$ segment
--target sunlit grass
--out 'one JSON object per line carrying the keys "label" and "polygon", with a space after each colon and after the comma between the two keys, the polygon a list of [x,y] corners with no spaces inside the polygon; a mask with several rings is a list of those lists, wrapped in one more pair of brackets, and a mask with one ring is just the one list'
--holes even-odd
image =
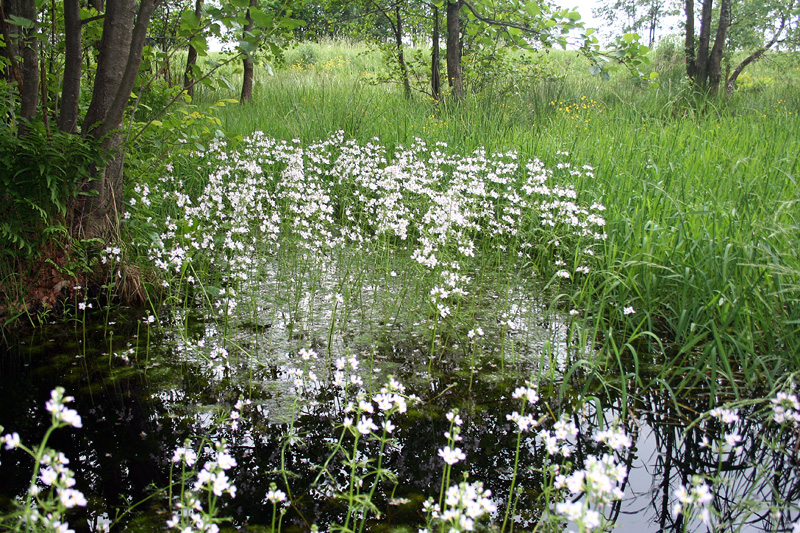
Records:
{"label": "sunlit grass", "polygon": [[[260,78],[256,99],[248,106],[229,106],[220,116],[227,133],[244,135],[257,129],[277,138],[297,138],[306,144],[338,130],[363,143],[375,138],[388,148],[411,143],[415,137],[445,142],[454,150],[465,154],[481,146],[493,151],[517,150],[525,157],[539,157],[547,164],[554,164],[557,152],[568,152],[571,161],[595,167],[592,177],[579,176],[573,184],[582,196],[607,204],[608,234],[602,267],[570,297],[574,305],[586,306],[605,319],[597,333],[622,330],[648,332],[649,341],[636,349],[661,353],[665,366],[711,369],[710,377],[721,371],[731,383],[741,374],[753,385],[763,378],[770,382],[785,369],[797,366],[797,283],[798,187],[796,176],[800,151],[796,99],[781,91],[787,77],[776,74],[759,92],[745,84],[732,100],[698,101],[679,82],[665,77],[660,87],[637,86],[619,73],[608,85],[582,74],[581,58],[565,53],[553,54],[553,78],[530,82],[526,92],[500,98],[478,93],[457,106],[445,99],[440,104],[420,95],[407,102],[396,87],[366,84],[358,73],[364,70],[364,49],[339,44],[326,46],[304,45],[288,54],[295,58],[316,57],[313,66],[289,68]],[[643,321],[634,323],[613,309],[634,305]],[[681,66],[656,56],[654,67],[679,74]],[[770,78],[763,65],[752,76]]]}

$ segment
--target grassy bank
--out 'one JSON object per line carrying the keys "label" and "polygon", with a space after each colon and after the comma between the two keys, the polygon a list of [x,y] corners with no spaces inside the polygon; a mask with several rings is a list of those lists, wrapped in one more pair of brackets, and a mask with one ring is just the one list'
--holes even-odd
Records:
{"label": "grassy bank", "polygon": [[[660,86],[650,87],[633,82],[620,72],[607,84],[587,75],[583,59],[570,52],[539,54],[535,59],[545,74],[532,79],[503,79],[461,103],[437,102],[420,93],[407,101],[396,86],[367,82],[381,69],[380,56],[360,45],[329,43],[325,45],[305,44],[289,52],[285,69],[260,69],[252,104],[227,106],[219,114],[224,132],[245,135],[257,130],[279,139],[299,139],[304,145],[340,130],[349,138],[363,143],[376,138],[391,151],[416,139],[446,143],[452,151],[466,154],[481,146],[492,152],[518,151],[523,157],[537,157],[550,167],[561,161],[558,152],[568,152],[571,165],[594,167],[592,173],[575,177],[573,185],[583,200],[602,202],[607,208],[607,238],[600,265],[583,284],[574,286],[564,296],[567,305],[584,307],[594,320],[595,339],[601,343],[600,356],[647,355],[649,361],[676,369],[694,369],[689,380],[704,379],[713,387],[719,371],[732,383],[771,381],[784,370],[798,366],[798,291],[798,155],[800,151],[800,99],[793,87],[797,68],[784,68],[786,57],[774,56],[754,68],[732,99],[704,100],[692,94],[681,79],[682,67],[673,50],[666,47],[653,53],[653,68],[660,72]],[[200,106],[236,93],[204,92],[197,99]],[[636,307],[636,321],[619,315],[618,302]]]}

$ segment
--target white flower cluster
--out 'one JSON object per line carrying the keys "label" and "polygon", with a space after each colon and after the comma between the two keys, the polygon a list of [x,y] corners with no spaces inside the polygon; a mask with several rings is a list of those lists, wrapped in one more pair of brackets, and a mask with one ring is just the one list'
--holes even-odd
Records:
{"label": "white flower cluster", "polygon": [[[583,468],[568,475],[560,474],[555,477],[554,488],[566,490],[570,496],[570,501],[556,503],[556,513],[579,525],[579,531],[589,531],[599,529],[604,525],[604,511],[609,504],[625,497],[621,487],[627,477],[627,468],[618,462],[614,455],[606,453],[599,457],[590,454],[584,462]],[[632,446],[630,439],[621,429],[602,431],[594,437],[597,441],[604,442],[611,450],[620,451]]]}
{"label": "white flower cluster", "polygon": [[687,515],[687,519],[691,519],[694,512],[699,509],[698,517],[708,526],[710,523],[710,512],[709,505],[713,498],[713,494],[710,488],[700,476],[693,476],[691,488],[687,488],[682,483],[674,492],[674,496],[677,501],[673,504],[672,511],[674,517],[682,514]]}
{"label": "white flower cluster", "polygon": [[[405,387],[393,377],[390,377],[388,382],[381,388],[379,393],[372,396],[371,401],[362,393],[357,396],[356,403],[350,401],[345,408],[345,413],[353,413],[353,416],[346,416],[343,421],[343,426],[362,435],[369,435],[380,430],[390,435],[396,428],[390,418],[394,414],[407,412],[408,400],[417,401],[417,396],[405,397]],[[378,427],[372,415],[376,413],[375,408],[376,406],[379,414],[385,418]]]}
{"label": "white flower cluster", "polygon": [[619,428],[610,428],[596,434],[594,438],[596,441],[605,443],[610,448],[615,451],[622,451],[631,447],[632,445],[632,441],[625,431]]}
{"label": "white flower cluster", "polygon": [[[584,253],[563,252],[573,258],[570,269],[558,269],[564,278],[590,272],[588,266],[580,263],[591,258],[593,244],[605,238],[601,204],[579,205],[575,189],[554,183],[557,177],[538,160],[522,163],[515,152],[488,154],[482,149],[465,156],[445,153],[441,144],[430,146],[418,138],[409,148],[397,147],[392,163],[387,160],[387,149],[377,144],[345,141],[343,131],[310,146],[269,139],[258,131],[233,150],[223,140],[212,144],[206,152],[192,155],[189,163],[196,168],[171,171],[150,189],[138,187],[139,205],[148,206],[151,201],[169,203],[171,216],[157,222],[158,240],[147,252],[155,267],[190,284],[193,280],[186,265],[198,261],[223,276],[218,286],[256,283],[259,261],[275,256],[285,238],[314,253],[351,246],[360,251],[367,243],[396,244],[410,251],[413,258],[436,278],[431,295],[434,310],[443,318],[453,315],[454,300],[468,294],[469,277],[458,273],[460,263],[475,256],[483,242],[491,241],[492,248],[521,256],[535,254],[542,230],[565,241],[589,241]],[[220,295],[217,312],[230,315],[237,306],[234,297]],[[201,185],[191,198],[185,191],[190,172]],[[572,169],[562,181],[569,181],[580,175],[590,176],[590,171]]]}
{"label": "white flower cluster", "polygon": [[439,521],[452,532],[475,531],[476,522],[485,515],[489,515],[497,511],[496,505],[491,498],[491,491],[483,488],[483,484],[479,482],[469,483],[465,481],[458,485],[454,485],[448,488],[445,494],[444,510],[430,498],[423,505],[424,513],[429,513],[432,519]]}
{"label": "white flower cluster", "polygon": [[540,430],[537,436],[544,442],[547,453],[551,455],[561,454],[565,457],[570,457],[572,453],[570,446],[569,439],[578,435],[579,430],[574,423],[563,415],[553,426],[552,431],[544,429]]}
{"label": "white flower cluster", "polygon": [[[531,415],[525,415],[514,411],[510,414],[506,415],[507,420],[514,422],[517,427],[519,432],[524,432],[529,430],[538,426],[538,421]],[[538,392],[532,383],[527,383],[525,387],[517,387],[511,397],[515,399],[523,399],[526,404],[535,405],[539,400]]]}
{"label": "white flower cluster", "polygon": [[465,453],[458,447],[449,445],[462,440],[460,434],[463,423],[463,419],[458,415],[457,411],[451,411],[446,414],[446,418],[450,423],[450,429],[443,434],[448,440],[449,444],[438,450],[438,454],[446,464],[451,466],[466,459]]}
{"label": "white flower cluster", "polygon": [[103,251],[103,255],[101,257],[101,263],[106,264],[109,262],[113,263],[117,263],[121,262],[122,258],[122,249],[118,247],[107,246]]}
{"label": "white flower cluster", "polygon": [[[29,492],[42,507],[35,505],[22,515],[21,519],[27,522],[25,529],[74,533],[65,520],[64,515],[67,510],[77,507],[85,507],[88,503],[82,492],[74,488],[76,484],[74,473],[67,465],[71,462],[64,454],[46,447],[42,452],[36,483],[29,488]],[[45,406],[52,416],[51,428],[55,429],[68,426],[82,428],[81,418],[75,410],[67,408],[65,404],[74,401],[73,397],[64,395],[65,389],[57,386],[52,392]],[[36,457],[33,451],[24,446],[18,433],[4,434],[0,439],[6,450],[20,448],[32,456]],[[43,494],[47,489],[53,490],[48,497]],[[0,431],[4,430],[0,425]]]}
{"label": "white flower cluster", "polygon": [[796,425],[800,425],[800,402],[795,394],[783,392],[777,392],[776,397],[771,400],[772,408],[772,418],[775,423],[782,424],[786,422],[792,423]]}
{"label": "white flower cluster", "polygon": [[[709,416],[717,420],[723,424],[725,429],[722,439],[714,443],[714,450],[719,453],[723,453],[734,449],[742,442],[742,437],[734,426],[741,419],[737,411],[719,407],[708,412]],[[700,447],[705,447],[712,444],[704,434]]]}
{"label": "white flower cluster", "polygon": [[[359,374],[356,373],[359,367],[359,361],[355,356],[351,356],[348,358],[341,357],[336,359],[332,383],[335,387],[345,388],[349,385],[359,386],[363,385],[363,381]],[[352,372],[350,375],[346,374],[345,371],[348,367]]]}
{"label": "white flower cluster", "polygon": [[72,402],[74,398],[70,396],[64,396],[64,389],[61,387],[56,387],[51,393],[51,399],[45,403],[46,410],[50,412],[55,423],[67,425],[77,428],[82,428],[82,423],[81,418],[75,410],[65,407],[65,404]]}
{"label": "white flower cluster", "polygon": [[[176,509],[171,517],[166,523],[170,529],[177,529],[183,532],[195,531],[215,533],[219,532],[219,527],[216,523],[214,517],[203,509],[200,495],[204,492],[220,497],[227,494],[234,498],[236,494],[236,486],[232,484],[226,472],[238,464],[235,459],[228,453],[226,442],[215,443],[214,459],[206,462],[197,474],[191,490],[182,492],[180,501],[175,504]],[[191,442],[187,440],[184,445],[177,448],[173,453],[172,462],[181,463],[190,468],[197,463],[197,454],[190,446]]]}

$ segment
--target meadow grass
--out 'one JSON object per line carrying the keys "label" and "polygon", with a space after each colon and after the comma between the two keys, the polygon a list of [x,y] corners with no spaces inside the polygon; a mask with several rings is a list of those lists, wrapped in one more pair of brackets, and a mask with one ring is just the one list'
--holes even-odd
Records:
{"label": "meadow grass", "polygon": [[[584,60],[570,51],[539,55],[550,75],[530,80],[515,80],[515,93],[499,96],[489,89],[456,104],[445,97],[438,103],[420,93],[407,101],[395,86],[366,83],[364,74],[380,68],[378,53],[353,43],[327,43],[322,45],[304,44],[286,54],[288,67],[269,75],[261,68],[252,104],[226,107],[218,114],[226,133],[246,135],[257,130],[279,139],[297,138],[305,145],[340,130],[362,143],[375,138],[391,152],[395,146],[408,145],[416,138],[447,143],[451,150],[466,154],[479,147],[498,152],[512,150],[554,166],[558,152],[569,152],[570,161],[595,167],[592,177],[581,176],[573,183],[581,197],[606,204],[607,236],[601,267],[569,297],[597,317],[595,341],[617,337],[624,345],[626,332],[649,342],[629,344],[625,352],[643,351],[668,368],[696,370],[690,380],[705,379],[713,386],[719,371],[733,384],[743,375],[751,386],[765,378],[769,384],[782,372],[797,366],[798,342],[798,195],[797,172],[800,149],[797,95],[791,88],[797,70],[778,68],[786,59],[775,54],[750,71],[750,81],[730,99],[706,99],[693,94],[682,79],[682,67],[673,48],[653,52],[653,68],[661,71],[661,84],[654,88],[632,81],[621,71],[607,84],[585,74]],[[617,310],[625,306],[634,306],[642,322],[623,321]],[[235,95],[202,93],[197,103]],[[599,353],[615,353],[606,343]]]}

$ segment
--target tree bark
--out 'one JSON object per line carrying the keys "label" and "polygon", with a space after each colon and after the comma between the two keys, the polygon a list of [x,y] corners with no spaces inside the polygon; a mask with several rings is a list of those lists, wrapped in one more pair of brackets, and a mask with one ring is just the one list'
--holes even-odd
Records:
{"label": "tree bark", "polygon": [[137,13],[136,0],[115,0],[108,2],[104,22],[92,100],[82,127],[83,134],[102,140],[102,149],[108,156],[108,162],[104,169],[98,169],[99,179],[83,184],[83,191],[94,193],[83,197],[76,205],[72,229],[74,234],[105,238],[112,236],[118,221],[118,214],[122,211],[124,151],[122,147],[123,136],[120,129],[126,107],[137,78],[147,31],[157,0],[140,0]]}
{"label": "tree bark", "polygon": [[722,59],[726,38],[726,33],[731,21],[731,7],[730,0],[722,0],[720,7],[720,12],[714,44],[710,53],[708,67],[708,86],[711,93],[715,95],[718,93],[720,84],[722,77]]}
{"label": "tree bark", "polygon": [[[184,77],[184,89],[190,98],[193,98],[194,94],[194,90],[193,71],[196,64],[198,54],[196,49],[190,44],[189,46],[187,58],[187,64]],[[195,15],[199,20],[202,14],[203,0],[196,0],[195,7]]]}
{"label": "tree bark", "polygon": [[[38,42],[35,35],[36,31],[35,23],[37,18],[37,10],[35,0],[23,0],[20,5],[20,16],[34,22],[34,26],[30,28],[22,28],[22,34],[23,38],[21,51],[22,57],[22,85],[20,89],[21,104],[20,109],[20,118],[30,120],[34,119],[37,113],[40,79],[38,49]],[[19,131],[22,136],[25,132],[25,126]]]}
{"label": "tree bark", "polygon": [[0,48],[0,52],[8,61],[8,65],[5,72],[5,77],[7,81],[11,83],[16,82],[18,86],[22,86],[22,73],[17,59],[18,55],[19,26],[7,24],[7,18],[13,15],[18,15],[17,11],[19,7],[15,2],[0,2],[0,25],[5,46]]}
{"label": "tree bark", "polygon": [[707,86],[709,73],[709,54],[713,9],[713,0],[703,0],[701,15],[701,23],[696,62],[697,68],[695,78],[695,84],[700,88],[704,88]]}
{"label": "tree bark", "polygon": [[69,133],[75,133],[77,129],[82,61],[80,7],[80,0],[64,0],[65,59],[61,98],[61,106],[58,121],[59,130]]}
{"label": "tree bark", "polygon": [[690,79],[694,79],[696,72],[695,43],[694,42],[694,22],[695,18],[694,11],[694,0],[685,0],[685,12],[686,16],[684,52],[685,58],[687,75]]}
{"label": "tree bark", "polygon": [[129,52],[136,10],[136,0],[114,0],[109,2],[103,23],[103,31],[98,48],[99,53],[91,101],[82,125],[82,132],[85,137],[102,123],[120,86]]}
{"label": "tree bark", "polygon": [[433,4],[433,19],[432,42],[431,78],[431,84],[432,96],[435,100],[439,100],[441,90],[440,69],[440,40],[439,19],[440,19],[438,7]]}
{"label": "tree bark", "polygon": [[403,42],[402,43],[403,30],[400,6],[399,3],[395,5],[396,24],[394,29],[398,62],[401,74],[402,81],[406,98],[411,98],[411,89],[408,71],[404,57]]}
{"label": "tree bark", "polygon": [[[243,63],[243,77],[242,90],[240,98],[240,103],[250,102],[252,98],[254,70],[254,64],[252,56],[248,53],[244,56]],[[245,35],[251,31],[253,26],[253,21],[248,8],[246,16],[247,24],[244,26],[243,31]],[[257,0],[250,0],[249,5],[251,7],[257,7]]]}
{"label": "tree bark", "polygon": [[446,51],[446,57],[448,80],[454,99],[459,100],[463,99],[464,94],[463,87],[463,79],[461,65],[460,32],[461,27],[460,14],[460,10],[463,4],[463,0],[449,0],[447,4],[446,17],[447,32]]}

